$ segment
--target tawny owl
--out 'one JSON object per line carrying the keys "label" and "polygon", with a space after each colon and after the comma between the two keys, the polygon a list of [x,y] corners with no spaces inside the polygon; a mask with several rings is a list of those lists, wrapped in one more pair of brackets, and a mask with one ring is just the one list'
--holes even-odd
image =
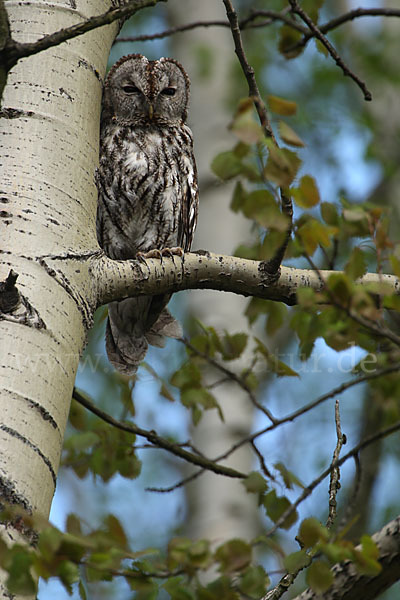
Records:
{"label": "tawny owl", "polygon": [[[111,68],[105,83],[103,97],[100,139],[100,161],[96,176],[98,192],[97,233],[99,244],[111,259],[134,259],[138,253],[146,253],[150,250],[181,247],[185,252],[190,249],[197,218],[198,200],[197,176],[193,150],[192,132],[186,124],[189,90],[189,79],[183,67],[175,60],[168,58],[151,61],[137,53],[122,58]],[[120,371],[129,374],[135,373],[150,344],[158,346],[164,345],[164,336],[181,337],[181,328],[166,308],[170,295],[131,298],[109,304],[106,337],[106,348],[110,362]]]}

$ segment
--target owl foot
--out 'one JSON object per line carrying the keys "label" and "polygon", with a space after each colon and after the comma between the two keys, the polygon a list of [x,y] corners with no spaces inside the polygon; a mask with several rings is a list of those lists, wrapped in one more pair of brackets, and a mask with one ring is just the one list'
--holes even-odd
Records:
{"label": "owl foot", "polygon": [[161,250],[157,249],[153,249],[145,253],[143,252],[139,252],[135,255],[137,259],[143,261],[150,258],[156,258],[162,261],[162,258],[165,256],[173,260],[173,256],[177,256],[182,257],[184,256],[184,250],[180,247],[173,247],[171,248],[164,248]]}
{"label": "owl foot", "polygon": [[170,258],[173,259],[173,256],[177,256],[182,257],[184,256],[184,250],[180,247],[174,247],[170,248],[165,248],[161,250],[162,255]]}
{"label": "owl foot", "polygon": [[136,254],[136,258],[141,261],[145,262],[145,260],[151,258],[155,258],[161,260],[162,260],[162,253],[159,249],[154,249],[147,252],[139,252]]}

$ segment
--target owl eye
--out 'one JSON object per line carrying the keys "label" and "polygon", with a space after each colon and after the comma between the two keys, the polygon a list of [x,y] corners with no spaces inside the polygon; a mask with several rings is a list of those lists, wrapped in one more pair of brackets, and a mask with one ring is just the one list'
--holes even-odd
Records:
{"label": "owl eye", "polygon": [[122,87],[123,91],[128,94],[133,94],[140,93],[140,92],[139,88],[133,85],[127,85]]}
{"label": "owl eye", "polygon": [[172,87],[166,87],[160,92],[164,95],[169,96],[174,96],[176,92],[176,88]]}

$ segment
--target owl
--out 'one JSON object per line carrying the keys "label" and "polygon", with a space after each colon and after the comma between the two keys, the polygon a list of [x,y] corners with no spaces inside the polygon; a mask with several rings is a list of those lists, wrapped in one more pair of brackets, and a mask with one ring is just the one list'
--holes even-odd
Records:
{"label": "owl", "polygon": [[[120,59],[110,70],[104,85],[100,133],[100,155],[96,178],[98,193],[97,228],[98,242],[108,257],[117,260],[134,259],[156,249],[161,251],[181,253],[190,249],[197,219],[198,205],[198,188],[191,129],[186,125],[190,83],[184,68],[175,59],[167,58],[151,61],[138,53]],[[178,338],[182,335],[180,326],[166,308],[170,295],[132,297],[109,304],[106,334],[106,347],[109,360],[118,371],[127,374],[134,374],[145,355],[149,344],[163,347],[166,336]]]}

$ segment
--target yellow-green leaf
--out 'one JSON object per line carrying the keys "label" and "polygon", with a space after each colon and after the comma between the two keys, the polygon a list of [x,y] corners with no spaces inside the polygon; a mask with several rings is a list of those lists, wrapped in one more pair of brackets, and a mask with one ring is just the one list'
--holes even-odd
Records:
{"label": "yellow-green leaf", "polygon": [[269,156],[264,171],[265,177],[271,181],[283,187],[289,187],[294,179],[302,162],[300,158],[293,152],[286,148],[278,148],[271,144],[267,144],[269,148]]}
{"label": "yellow-green leaf", "polygon": [[310,208],[317,205],[320,201],[320,197],[317,185],[314,178],[308,175],[304,175],[301,179],[298,187],[291,190],[294,199],[297,205],[302,208]]}
{"label": "yellow-green leaf", "polygon": [[242,170],[242,165],[241,160],[233,153],[235,152],[227,151],[219,154],[214,158],[211,164],[211,168],[215,175],[216,175],[223,180],[228,180],[240,174]]}
{"label": "yellow-green leaf", "polygon": [[279,121],[279,132],[281,137],[284,142],[290,145],[297,147],[304,147],[304,143],[298,135],[288,124],[283,121]]}
{"label": "yellow-green leaf", "polygon": [[354,247],[351,253],[350,258],[345,266],[344,270],[347,275],[350,279],[355,280],[361,277],[366,273],[367,267],[364,253],[359,247]]}
{"label": "yellow-green leaf", "polygon": [[269,95],[267,98],[269,107],[271,111],[280,115],[285,116],[290,116],[296,114],[297,110],[297,106],[296,102],[285,99],[277,96]]}
{"label": "yellow-green leaf", "polygon": [[247,98],[239,103],[239,107],[236,113],[233,121],[230,126],[230,128],[237,137],[245,144],[250,145],[261,141],[264,135],[262,127],[254,118],[254,111],[252,99]]}
{"label": "yellow-green leaf", "polygon": [[312,588],[314,592],[319,593],[323,593],[328,590],[331,586],[333,581],[333,575],[329,567],[325,562],[319,560],[315,560],[307,570],[306,579],[308,585]]}

